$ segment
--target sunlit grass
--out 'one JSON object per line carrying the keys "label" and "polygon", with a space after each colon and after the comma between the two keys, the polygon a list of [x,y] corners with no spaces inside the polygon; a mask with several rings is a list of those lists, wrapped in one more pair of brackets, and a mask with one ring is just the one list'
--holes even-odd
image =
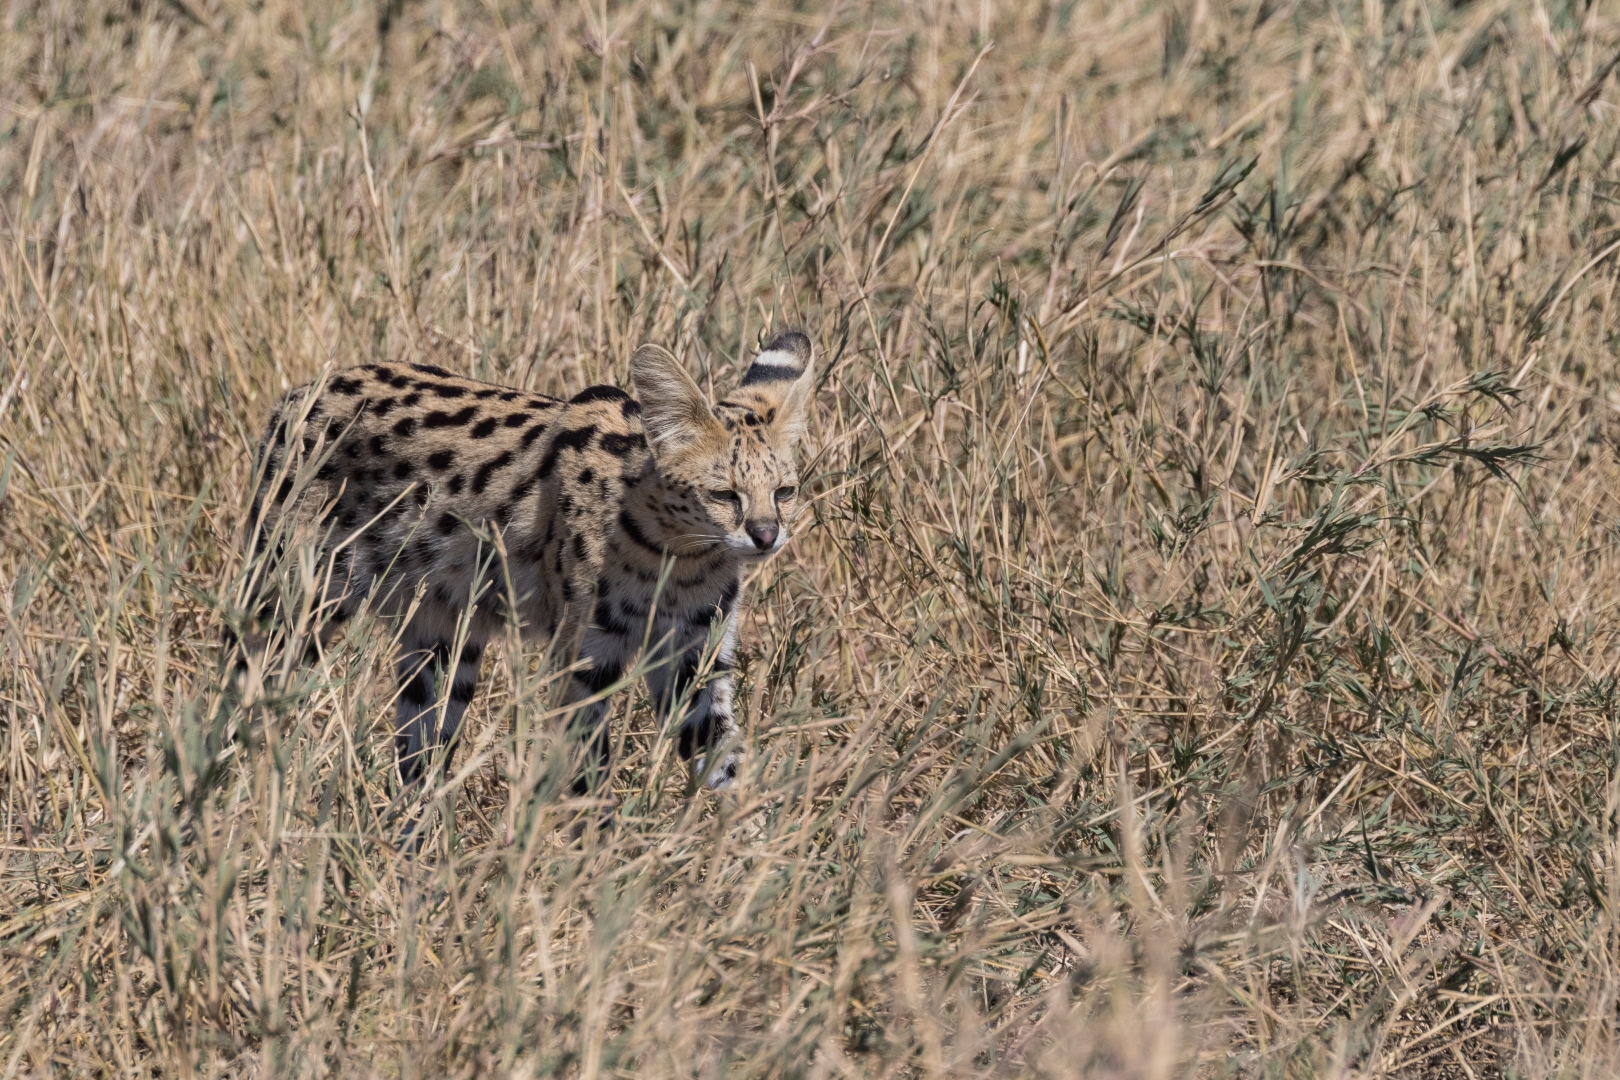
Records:
{"label": "sunlit grass", "polygon": [[[0,1069],[9,1074],[1531,1077],[1614,1075],[1620,979],[1617,451],[1615,10],[1572,2],[861,4],[174,1],[128,5],[93,0],[0,8],[0,711]],[[239,697],[215,647],[236,609],[256,438],[281,391],[337,365],[404,357],[551,393],[626,376],[637,343],[663,342],[723,391],[769,332],[807,329],[823,376],[802,473],[813,504],[790,550],[750,582],[738,699],[752,750],[734,795],[697,794],[638,693],[615,704],[617,826],[575,837],[550,671],[514,643],[491,651],[454,774],[405,807],[392,773],[390,626],[363,619],[313,666],[298,663],[312,623],[295,620]],[[428,840],[414,859],[397,847],[403,813],[421,813]],[[294,562],[281,585],[296,599],[320,568]]]}

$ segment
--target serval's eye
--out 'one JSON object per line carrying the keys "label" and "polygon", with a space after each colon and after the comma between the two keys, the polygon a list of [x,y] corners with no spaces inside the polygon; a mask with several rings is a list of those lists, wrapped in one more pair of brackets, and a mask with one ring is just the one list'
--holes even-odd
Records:
{"label": "serval's eye", "polygon": [[796,487],[789,485],[778,488],[775,493],[775,497],[779,502],[790,500],[796,495]]}
{"label": "serval's eye", "polygon": [[708,493],[710,498],[714,501],[731,504],[736,504],[740,503],[740,498],[736,492],[732,490],[727,489],[725,490],[715,490]]}

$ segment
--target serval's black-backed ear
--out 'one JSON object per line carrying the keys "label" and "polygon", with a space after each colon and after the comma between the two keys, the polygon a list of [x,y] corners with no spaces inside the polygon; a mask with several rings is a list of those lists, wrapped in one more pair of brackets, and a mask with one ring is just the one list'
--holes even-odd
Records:
{"label": "serval's black-backed ear", "polygon": [[723,436],[723,428],[712,414],[708,400],[677,358],[666,349],[656,344],[644,344],[632,356],[631,367],[637,395],[643,409],[642,419],[650,447],[655,455],[675,452],[717,433]]}
{"label": "serval's black-backed ear", "polygon": [[811,342],[803,332],[791,331],[780,335],[770,342],[751,365],[733,397],[746,401],[784,436],[790,446],[796,444],[803,432],[808,407],[814,393],[814,373],[811,363]]}
{"label": "serval's black-backed ear", "polygon": [[773,339],[754,360],[739,385],[739,389],[749,389],[778,405],[787,397],[790,388],[809,368],[812,354],[810,338],[800,331],[789,331]]}
{"label": "serval's black-backed ear", "polygon": [[787,390],[774,419],[775,426],[783,435],[790,449],[796,446],[805,431],[808,409],[814,397],[815,375],[813,368],[808,366],[793,382],[786,384]]}

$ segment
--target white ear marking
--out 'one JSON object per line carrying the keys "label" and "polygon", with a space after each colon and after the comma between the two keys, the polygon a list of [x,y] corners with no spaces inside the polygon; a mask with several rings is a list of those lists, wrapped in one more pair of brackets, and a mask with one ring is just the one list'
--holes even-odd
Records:
{"label": "white ear marking", "polygon": [[739,386],[764,388],[774,384],[791,381],[810,365],[812,350],[810,339],[802,332],[790,331],[778,336],[766,345],[750,365]]}
{"label": "white ear marking", "polygon": [[767,350],[756,357],[752,364],[779,367],[786,367],[798,370],[800,366],[799,360],[790,352],[775,350]]}

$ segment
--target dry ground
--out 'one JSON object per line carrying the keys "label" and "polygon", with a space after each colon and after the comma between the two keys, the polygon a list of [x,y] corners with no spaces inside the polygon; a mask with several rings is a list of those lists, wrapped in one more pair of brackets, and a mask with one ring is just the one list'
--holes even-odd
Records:
{"label": "dry ground", "polygon": [[[863,3],[490,0],[5,0],[0,23],[0,1075],[1607,1077],[1620,1070],[1620,640],[1620,384],[1616,381],[1620,12],[1611,0],[1227,0]],[[229,610],[257,430],[278,393],[330,365],[409,357],[552,393],[623,377],[637,342],[664,341],[716,386],[734,377],[764,333],[807,327],[823,371],[805,478],[815,503],[791,551],[751,582],[741,694],[755,751],[734,797],[695,796],[641,700],[620,705],[619,828],[569,844],[545,671],[519,648],[493,651],[457,774],[427,798],[433,840],[415,861],[395,851],[385,626],[366,625],[313,669],[287,663],[248,705],[224,693],[214,644]]]}

